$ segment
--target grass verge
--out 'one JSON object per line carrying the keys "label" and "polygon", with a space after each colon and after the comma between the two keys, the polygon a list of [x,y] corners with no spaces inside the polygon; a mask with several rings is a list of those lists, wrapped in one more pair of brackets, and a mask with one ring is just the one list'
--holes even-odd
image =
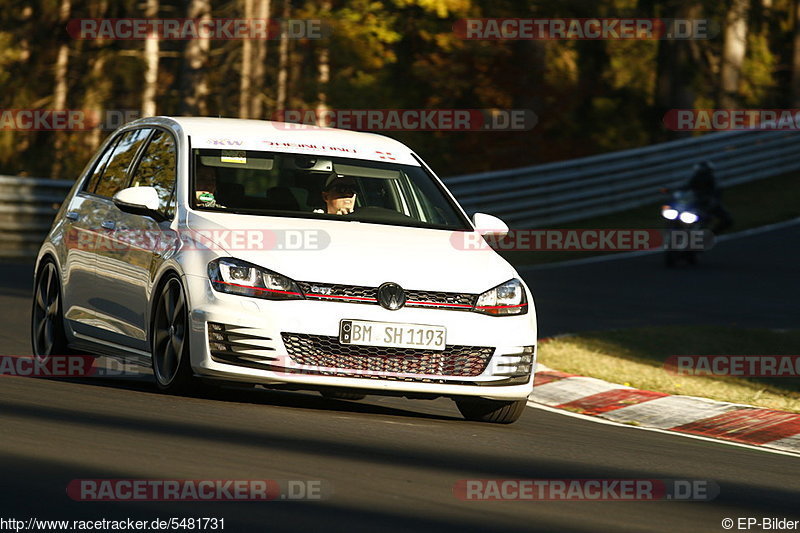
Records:
{"label": "grass verge", "polygon": [[746,404],[785,411],[800,412],[800,378],[766,378],[720,377],[678,375],[665,370],[665,360],[674,355],[800,355],[800,330],[785,331],[715,326],[663,326],[587,333],[554,339],[540,346],[539,361],[549,367],[560,371],[592,377],[637,388],[677,395],[697,396],[722,401]]}
{"label": "grass verge", "polygon": [[[726,188],[723,195],[724,204],[734,218],[734,226],[727,232],[734,232],[800,217],[800,173],[795,172]],[[660,216],[660,207],[666,198],[655,198],[652,204],[617,213],[561,224],[551,229],[659,229],[664,226]],[[576,259],[597,255],[608,255],[616,252],[536,251],[501,251],[500,253],[513,265],[529,265]]]}

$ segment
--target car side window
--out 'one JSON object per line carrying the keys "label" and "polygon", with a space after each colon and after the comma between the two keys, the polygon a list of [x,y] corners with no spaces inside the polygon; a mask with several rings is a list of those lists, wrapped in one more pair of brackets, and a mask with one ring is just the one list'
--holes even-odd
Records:
{"label": "car side window", "polygon": [[131,181],[130,187],[154,187],[158,193],[160,201],[160,211],[171,218],[174,207],[174,193],[176,181],[176,148],[175,141],[172,135],[166,131],[158,129],[151,139],[140,161]]}
{"label": "car side window", "polygon": [[92,192],[97,195],[110,198],[120,190],[126,187],[128,180],[128,169],[138,150],[152,130],[148,129],[137,129],[125,133],[118,142],[101,176],[98,180],[95,188]]}
{"label": "car side window", "polygon": [[114,150],[119,141],[122,136],[118,136],[111,142],[98,160],[94,168],[91,176],[84,186],[83,191],[91,193],[94,193],[98,183],[101,178],[110,158],[114,152]]}

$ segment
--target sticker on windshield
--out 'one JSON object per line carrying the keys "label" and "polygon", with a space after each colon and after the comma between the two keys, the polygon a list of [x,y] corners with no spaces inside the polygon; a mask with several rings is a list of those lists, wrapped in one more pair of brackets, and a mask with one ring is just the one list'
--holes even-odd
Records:
{"label": "sticker on windshield", "polygon": [[247,163],[246,152],[244,151],[222,150],[220,161],[224,163],[232,163],[245,164]]}

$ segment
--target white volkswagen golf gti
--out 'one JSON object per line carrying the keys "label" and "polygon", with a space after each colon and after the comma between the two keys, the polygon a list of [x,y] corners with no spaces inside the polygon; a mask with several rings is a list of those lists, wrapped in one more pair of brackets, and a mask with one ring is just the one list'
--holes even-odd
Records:
{"label": "white volkswagen golf gti", "polygon": [[536,355],[536,320],[531,293],[514,269],[482,240],[485,234],[503,234],[509,230],[498,218],[478,213],[470,220],[443,184],[416,154],[401,143],[381,135],[290,124],[237,119],[156,117],[135,121],[113,132],[89,163],[64,202],[37,257],[31,327],[33,352],[40,358],[79,352],[126,358],[152,367],[159,389],[180,394],[196,391],[198,383],[229,381],[294,390],[316,390],[329,397],[356,400],[370,394],[425,398],[450,397],[466,419],[509,424],[518,419],[532,390]]}

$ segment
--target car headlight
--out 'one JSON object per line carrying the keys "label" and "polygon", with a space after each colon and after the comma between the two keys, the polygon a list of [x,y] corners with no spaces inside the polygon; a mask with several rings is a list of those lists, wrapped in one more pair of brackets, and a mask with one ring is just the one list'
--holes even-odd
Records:
{"label": "car headlight", "polygon": [[698,219],[700,217],[694,213],[687,211],[680,213],[680,217],[679,217],[681,221],[687,224],[691,224],[695,223]]}
{"label": "car headlight", "polygon": [[664,206],[662,209],[662,215],[665,219],[672,220],[677,219],[679,214],[677,210],[669,207],[670,206]]}
{"label": "car headlight", "polygon": [[287,277],[264,268],[239,260],[231,258],[222,258],[211,261],[208,265],[208,274],[214,289],[220,292],[264,299],[275,300],[304,299],[304,295],[295,282]]}
{"label": "car headlight", "polygon": [[510,280],[479,295],[475,306],[474,311],[497,316],[518,315],[527,313],[528,309],[527,299],[524,288],[521,282],[516,278]]}

